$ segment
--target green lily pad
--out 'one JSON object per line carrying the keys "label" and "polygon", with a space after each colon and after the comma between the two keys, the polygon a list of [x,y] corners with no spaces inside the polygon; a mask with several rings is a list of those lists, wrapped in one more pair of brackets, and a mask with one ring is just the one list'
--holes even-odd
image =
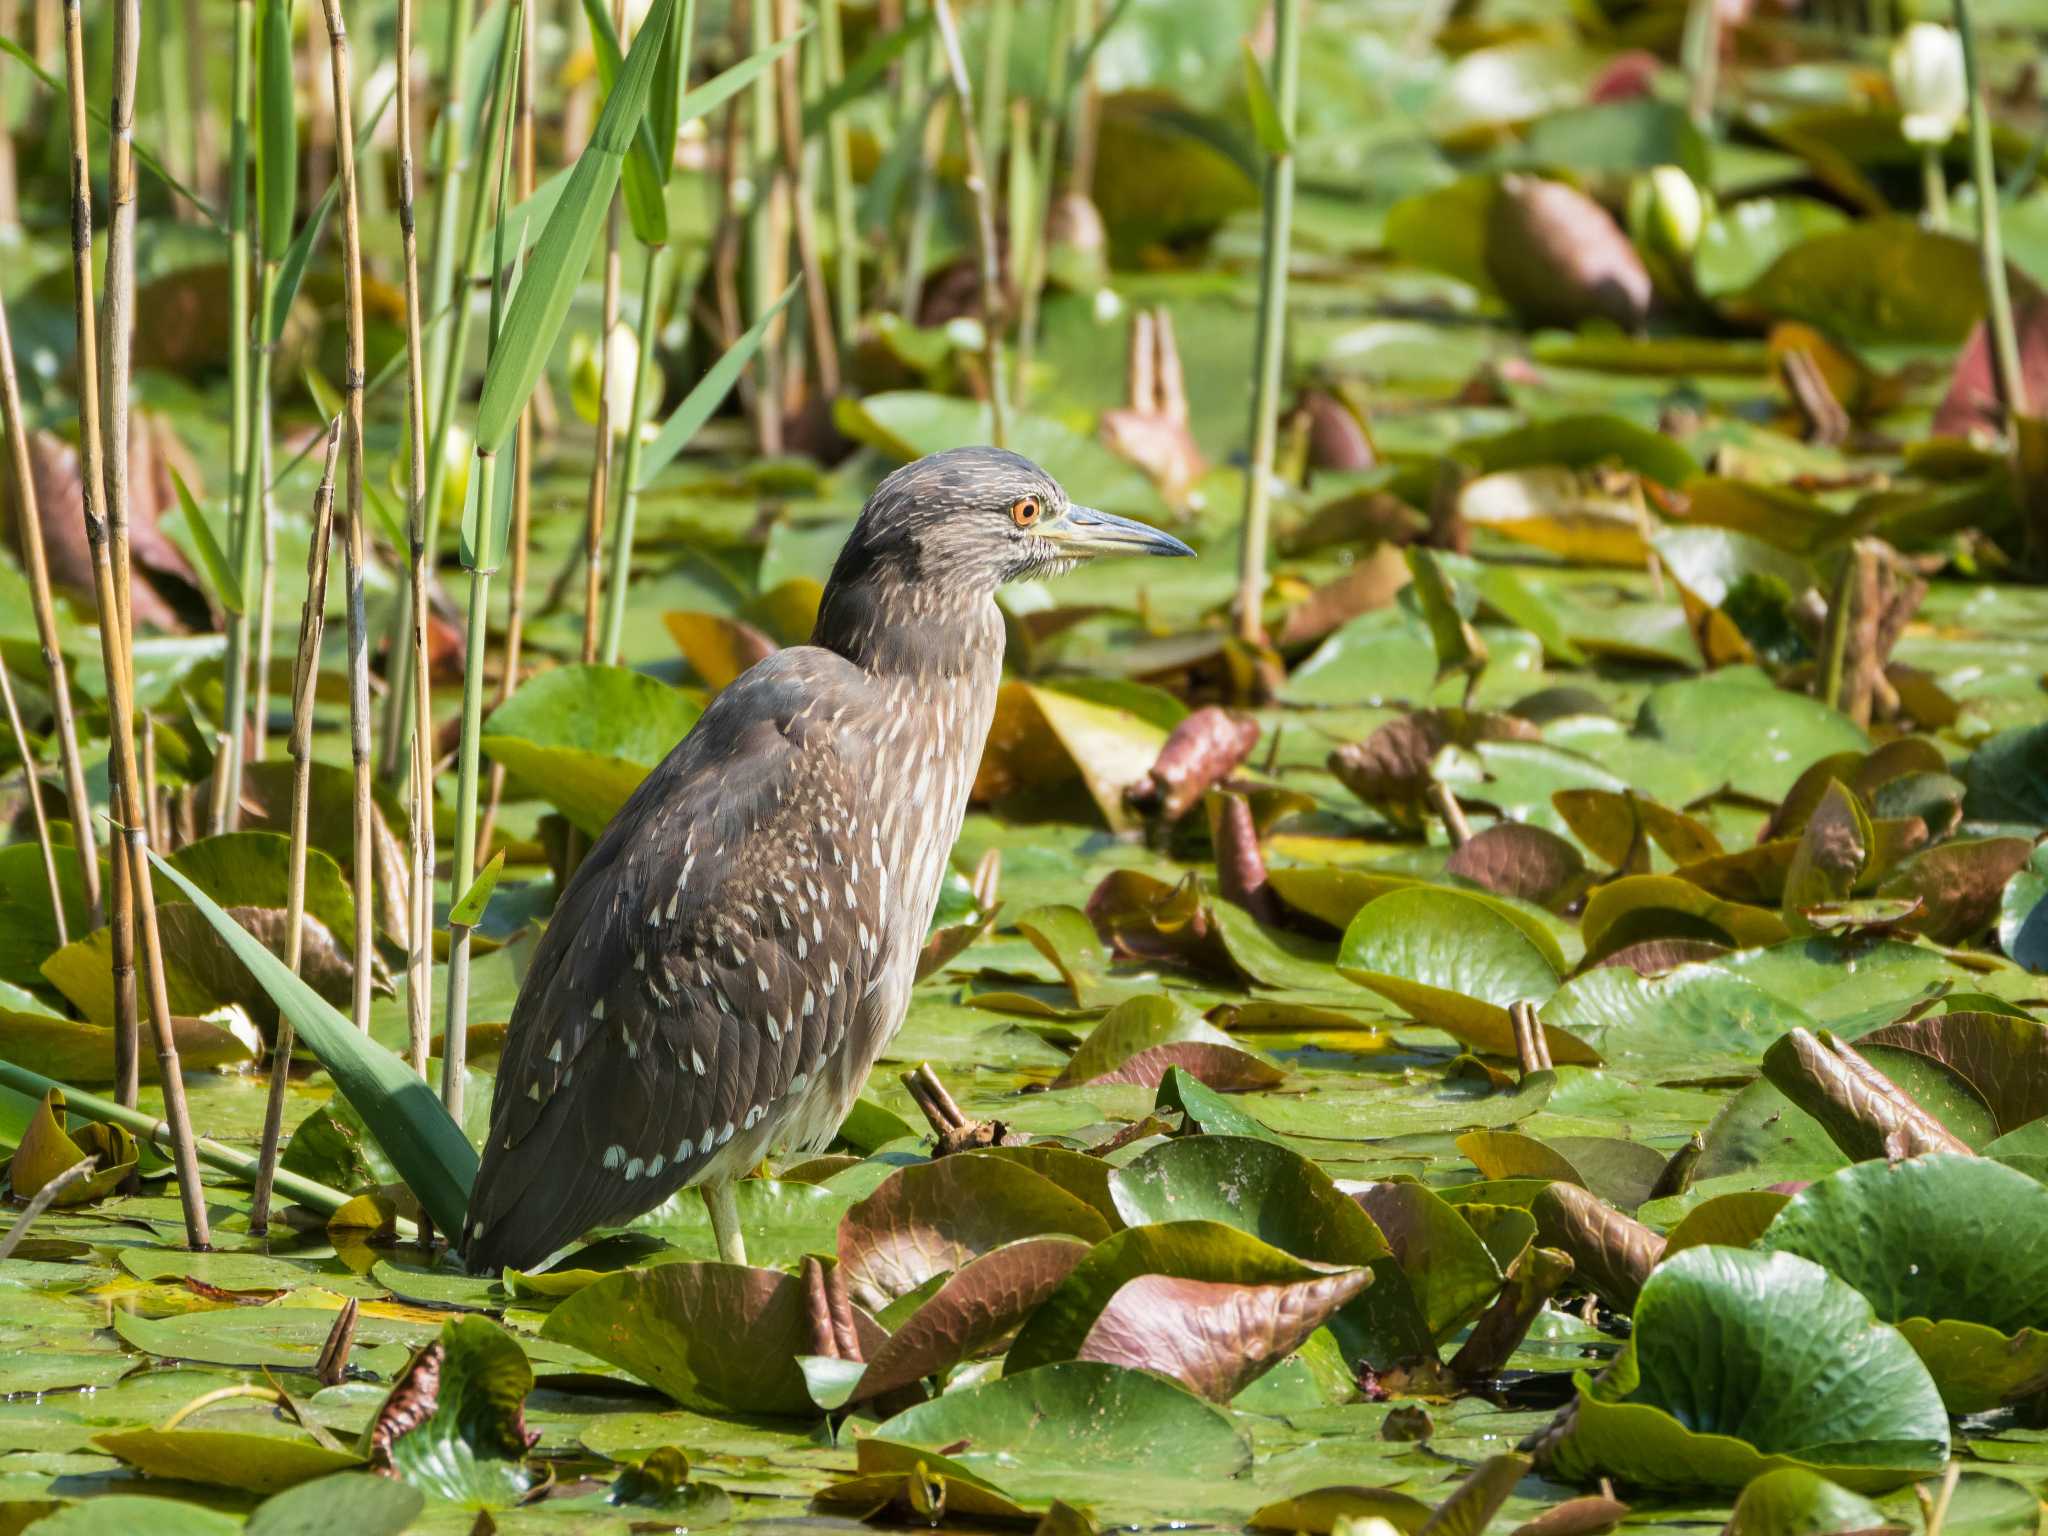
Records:
{"label": "green lily pad", "polygon": [[[615,1272],[579,1289],[547,1316],[542,1337],[573,1345],[632,1373],[687,1408],[810,1418],[817,1413],[797,1360],[813,1350],[813,1335],[803,1282],[792,1274],[717,1263],[683,1262]],[[887,1335],[864,1314],[855,1313],[864,1357],[872,1358]]]}
{"label": "green lily pad", "polygon": [[1542,1021],[1581,1040],[1611,1064],[1652,1071],[1707,1070],[1717,1061],[1755,1063],[1770,1044],[1793,1027],[1816,1027],[1808,1014],[1752,982],[1709,963],[1681,966],[1659,977],[1643,977],[1621,965],[1599,967],[1568,980],[1540,1009]]}
{"label": "green lily pad", "polygon": [[424,1495],[408,1484],[365,1472],[346,1472],[319,1478],[268,1499],[251,1514],[243,1536],[397,1536],[411,1527],[424,1506]]}
{"label": "green lily pad", "polygon": [[1767,1254],[1708,1246],[1688,1249],[1655,1269],[1638,1297],[1631,1339],[1613,1365],[1596,1380],[1580,1375],[1569,1426],[1549,1450],[1551,1473],[1579,1482],[1603,1475],[1651,1488],[1740,1488],[1765,1471],[1798,1465],[1861,1492],[1886,1489],[1946,1463],[1950,1444],[1947,1414],[1928,1371],[1900,1332],[1877,1319],[1868,1301],[1817,1264],[1788,1253]]}
{"label": "green lily pad", "polygon": [[444,1323],[439,1336],[438,1391],[431,1414],[392,1441],[390,1463],[400,1477],[420,1490],[469,1510],[505,1509],[521,1503],[543,1474],[528,1462],[524,1405],[535,1376],[523,1350],[504,1329],[487,1319],[469,1316]]}
{"label": "green lily pad", "polygon": [[[1542,1004],[1557,990],[1558,974],[1549,960],[1518,927],[1489,906],[1452,891],[1433,887],[1392,891],[1367,904],[1347,928],[1338,953],[1338,969],[1426,1023],[1493,1055],[1516,1055],[1507,1005],[1524,1000]],[[1545,1031],[1557,1062],[1597,1063],[1598,1054],[1562,1032]]]}
{"label": "green lily pad", "polygon": [[1758,1476],[1741,1492],[1723,1536],[1828,1536],[1832,1533],[1863,1533],[1883,1529],[1889,1522],[1874,1503],[1804,1468],[1784,1467]]}
{"label": "green lily pad", "polygon": [[515,785],[545,798],[579,829],[593,836],[602,830],[639,784],[695,724],[700,708],[656,679],[625,668],[586,664],[559,667],[536,675],[486,718],[481,749],[513,774]]}
{"label": "green lily pad", "polygon": [[129,1536],[138,1531],[148,1531],[153,1536],[237,1536],[245,1528],[236,1517],[169,1497],[111,1494],[76,1503],[36,1522],[36,1529],[51,1536]]}
{"label": "green lily pad", "polygon": [[140,1429],[102,1433],[92,1443],[146,1475],[218,1485],[261,1494],[276,1493],[317,1478],[362,1466],[364,1458],[354,1452],[318,1444],[310,1438],[221,1430],[175,1428],[170,1430]]}
{"label": "green lily pad", "polygon": [[1067,1361],[1013,1374],[908,1409],[876,1428],[879,1438],[934,1447],[967,1445],[952,1455],[966,1467],[999,1478],[1006,1491],[1024,1497],[1055,1490],[1063,1474],[1078,1473],[1168,1482],[1177,1476],[1230,1477],[1251,1464],[1251,1447],[1229,1414],[1157,1375],[1094,1362]]}
{"label": "green lily pad", "polygon": [[1327,1174],[1308,1159],[1271,1141],[1224,1135],[1207,1135],[1167,1141],[1114,1173],[1110,1188],[1119,1214],[1128,1226],[1186,1221],[1206,1221],[1230,1225],[1295,1256],[1332,1264],[1365,1265],[1390,1253],[1386,1239],[1356,1202],[1339,1192]]}
{"label": "green lily pad", "polygon": [[1864,1294],[1880,1318],[1895,1324],[1923,1356],[1952,1413],[1980,1412],[2048,1385],[2048,1187],[1993,1160],[1946,1156],[1859,1163],[1811,1185],[1793,1198],[1759,1240],[1762,1250],[1795,1253],[1820,1263]]}

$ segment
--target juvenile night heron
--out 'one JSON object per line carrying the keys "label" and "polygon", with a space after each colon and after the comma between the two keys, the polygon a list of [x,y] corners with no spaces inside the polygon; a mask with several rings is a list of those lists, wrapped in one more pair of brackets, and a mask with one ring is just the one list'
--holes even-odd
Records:
{"label": "juvenile night heron", "polygon": [[592,1227],[630,1220],[686,1186],[702,1185],[722,1258],[744,1261],[732,1185],[774,1144],[812,1151],[828,1143],[899,1024],[996,702],[1005,635],[993,595],[1006,581],[1063,571],[1092,556],[1193,553],[1180,541],[1140,523],[1072,504],[1052,477],[1013,452],[969,447],[930,456],[890,474],[870,497],[830,576],[810,645],[773,654],[726,688],[602,833],[563,892],[515,1005],[462,1246],[472,1270],[535,1266]]}

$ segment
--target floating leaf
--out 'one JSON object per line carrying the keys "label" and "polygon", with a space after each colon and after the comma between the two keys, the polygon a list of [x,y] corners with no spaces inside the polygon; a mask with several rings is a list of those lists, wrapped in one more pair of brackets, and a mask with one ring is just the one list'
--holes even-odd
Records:
{"label": "floating leaf", "polygon": [[[687,1262],[618,1271],[581,1288],[548,1315],[542,1337],[574,1345],[626,1370],[685,1406],[705,1411],[810,1416],[817,1414],[797,1358],[812,1352],[814,1335],[802,1279],[787,1273],[714,1263]],[[886,1335],[863,1313],[855,1313],[864,1356],[878,1352]]]}
{"label": "floating leaf", "polygon": [[1699,1246],[1658,1267],[1639,1296],[1631,1338],[1614,1364],[1597,1381],[1580,1374],[1564,1431],[1547,1449],[1549,1471],[1575,1481],[1606,1475],[1648,1488],[1739,1488],[1762,1472],[1800,1465],[1858,1490],[1884,1489],[1945,1463],[1949,1450],[1948,1420],[1934,1383],[1904,1337],[1876,1319],[1868,1301],[1818,1265],[1794,1256]]}
{"label": "floating leaf", "polygon": [[587,664],[561,667],[536,675],[485,720],[481,749],[513,773],[515,781],[546,797],[579,829],[594,836],[602,830],[640,783],[693,727],[701,711],[676,691],[643,674],[623,668]]}

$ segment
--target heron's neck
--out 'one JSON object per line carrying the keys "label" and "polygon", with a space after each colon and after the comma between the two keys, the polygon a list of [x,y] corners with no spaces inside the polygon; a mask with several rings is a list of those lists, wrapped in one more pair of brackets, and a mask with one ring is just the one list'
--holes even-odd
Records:
{"label": "heron's neck", "polygon": [[945,591],[880,576],[856,582],[831,584],[824,593],[811,643],[835,651],[878,678],[908,680],[932,686],[979,683],[992,687],[999,674],[1004,646],[1004,628],[992,595],[982,592]]}

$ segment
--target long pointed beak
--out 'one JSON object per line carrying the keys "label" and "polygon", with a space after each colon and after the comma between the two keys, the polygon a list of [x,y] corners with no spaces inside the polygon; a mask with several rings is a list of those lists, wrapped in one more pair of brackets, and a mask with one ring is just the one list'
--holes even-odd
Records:
{"label": "long pointed beak", "polygon": [[1129,555],[1194,556],[1196,552],[1182,541],[1145,523],[1076,504],[1068,506],[1065,516],[1038,529],[1041,536],[1058,545],[1061,554],[1088,557]]}

